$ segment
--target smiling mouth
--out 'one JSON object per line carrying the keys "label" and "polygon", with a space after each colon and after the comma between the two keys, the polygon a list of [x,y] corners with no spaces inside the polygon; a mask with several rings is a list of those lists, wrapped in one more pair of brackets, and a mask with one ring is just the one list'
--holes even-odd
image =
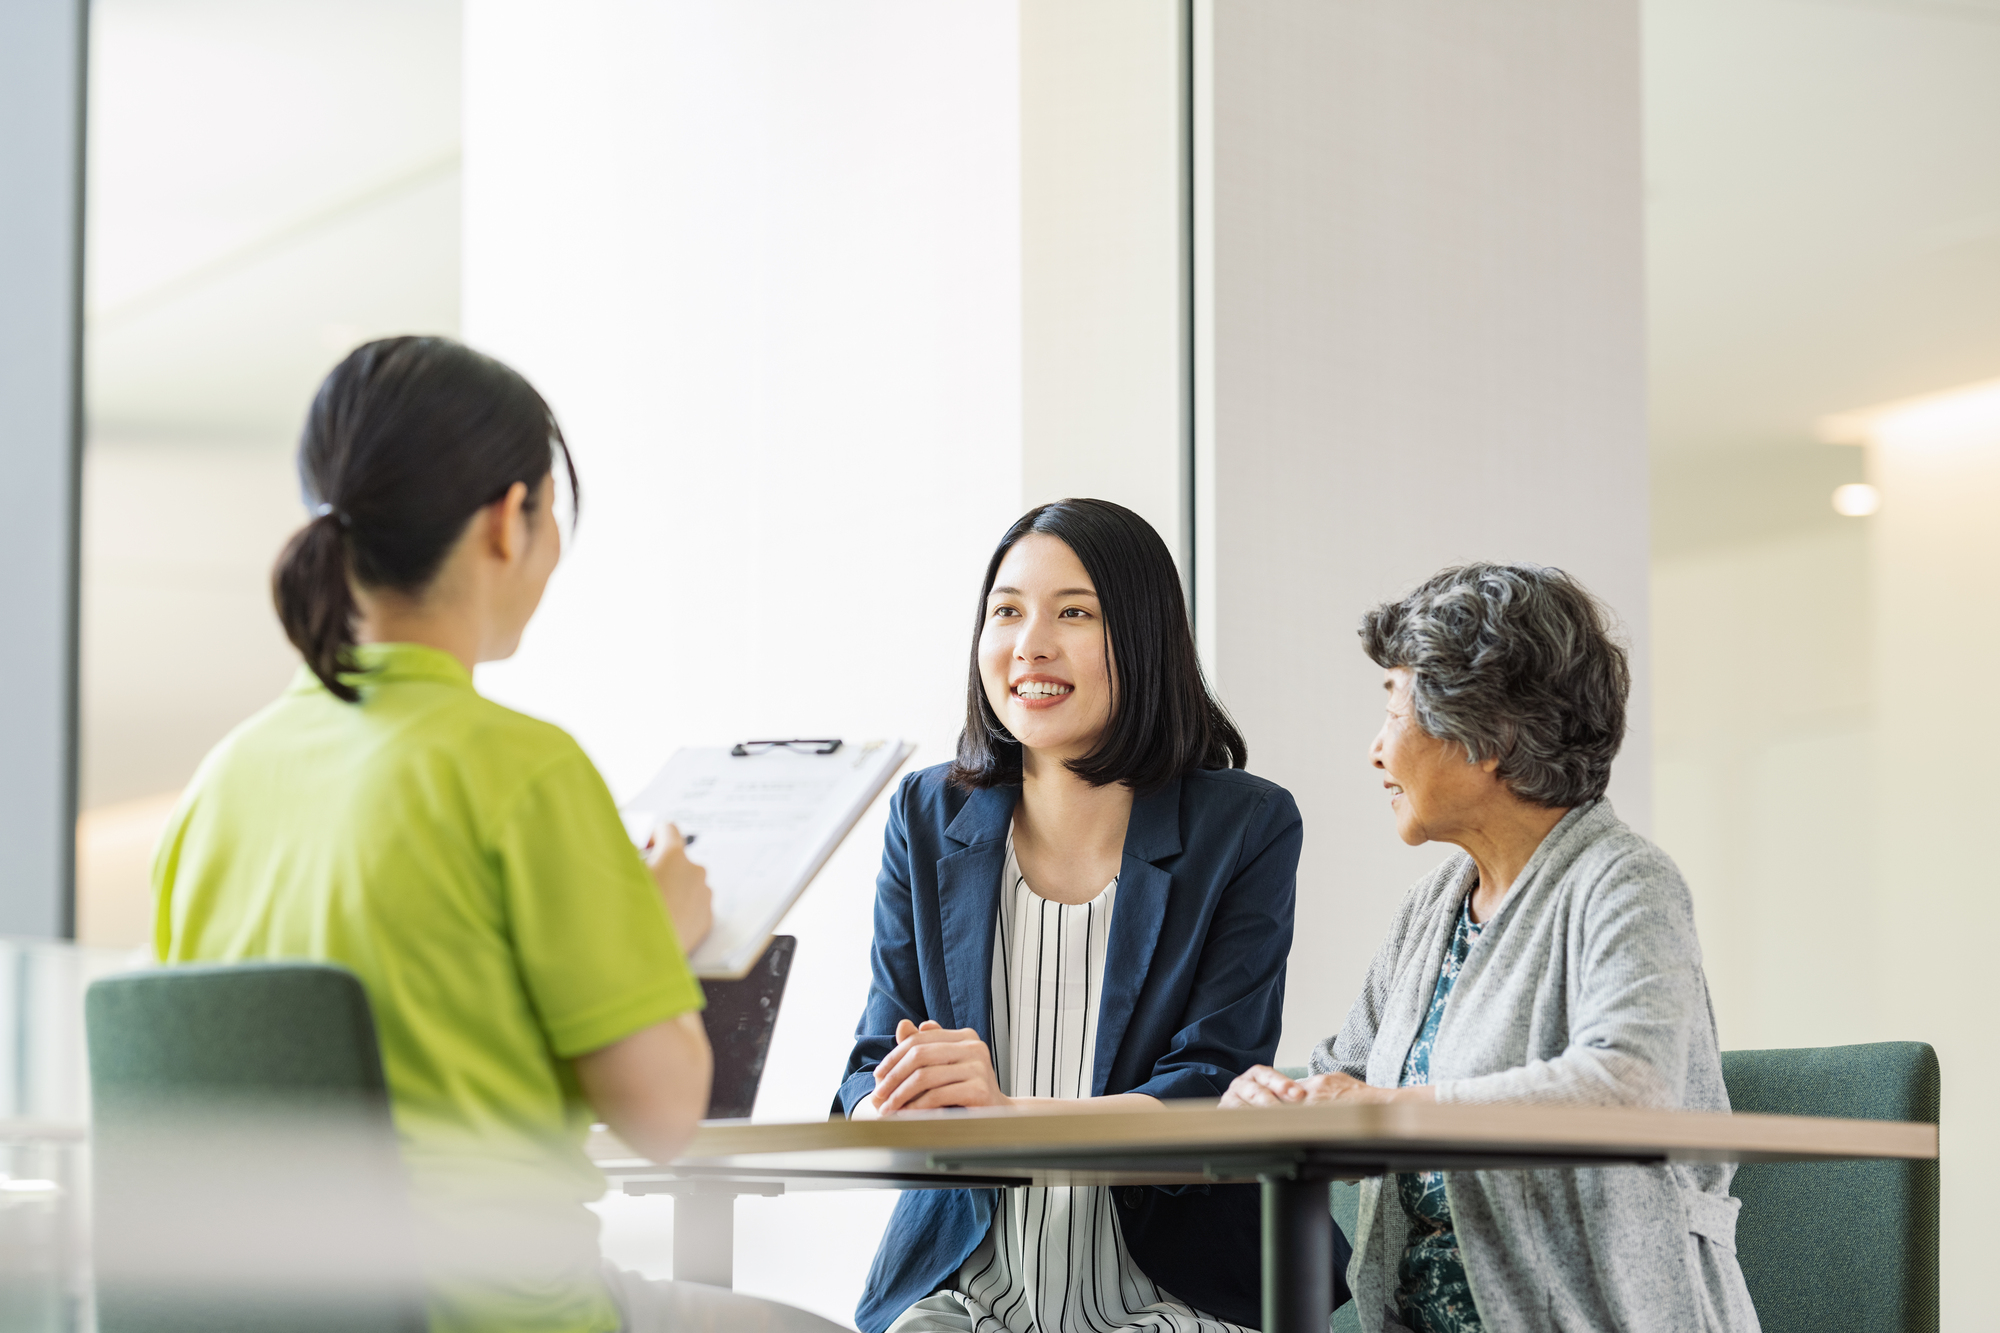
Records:
{"label": "smiling mouth", "polygon": [[1403,789],[1400,785],[1392,783],[1383,784],[1389,793],[1392,803],[1395,799],[1403,794]]}
{"label": "smiling mouth", "polygon": [[1063,697],[1073,692],[1073,686],[1056,682],[1042,681],[1022,681],[1013,686],[1011,692],[1018,698],[1030,701],[1041,701]]}

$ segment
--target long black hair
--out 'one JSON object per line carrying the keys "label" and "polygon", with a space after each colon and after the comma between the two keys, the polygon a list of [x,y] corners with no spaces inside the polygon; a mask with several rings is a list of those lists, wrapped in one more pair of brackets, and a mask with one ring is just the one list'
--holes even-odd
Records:
{"label": "long black hair", "polygon": [[313,517],[287,544],[273,571],[273,598],[286,634],[327,689],[343,701],[358,702],[360,692],[342,676],[355,673],[353,584],[413,594],[427,586],[474,514],[505,496],[516,482],[526,483],[532,500],[560,454],[574,495],[580,501],[575,468],[555,418],[539,393],[514,370],[449,338],[412,336],[377,340],[356,348],[329,374],[315,395],[299,445],[298,464],[303,497]]}
{"label": "long black hair", "polygon": [[1077,555],[1099,596],[1110,659],[1115,665],[1112,715],[1103,738],[1089,754],[1067,762],[1068,769],[1096,786],[1124,783],[1143,795],[1198,769],[1243,768],[1248,750],[1235,724],[1209,690],[1200,667],[1178,571],[1164,542],[1145,518],[1117,504],[1097,499],[1065,499],[1032,509],[1009,528],[990,559],[980,592],[970,656],[966,719],[948,779],[966,790],[1020,782],[1022,747],[1001,722],[986,695],[978,656],[987,600],[1004,557],[1022,538],[1039,532],[1059,539]]}

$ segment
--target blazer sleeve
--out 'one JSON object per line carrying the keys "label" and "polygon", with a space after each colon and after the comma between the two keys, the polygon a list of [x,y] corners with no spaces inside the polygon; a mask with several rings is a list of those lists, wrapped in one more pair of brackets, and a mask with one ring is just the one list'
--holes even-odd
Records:
{"label": "blazer sleeve", "polygon": [[833,1106],[834,1115],[850,1116],[856,1104],[875,1089],[873,1070],[894,1046],[896,1023],[903,1018],[920,1019],[925,1013],[915,936],[915,914],[911,885],[907,806],[920,774],[905,776],[891,801],[874,911],[870,990],[856,1030],[856,1040]]}
{"label": "blazer sleeve", "polygon": [[1560,1055],[1495,1073],[1437,1083],[1436,1096],[1441,1103],[1534,1102],[1599,1106],[1674,1107],[1682,1102],[1693,1022],[1703,1010],[1691,900],[1677,872],[1658,858],[1623,857],[1590,892],[1582,929],[1571,946],[1581,953],[1571,963],[1581,981],[1571,1008],[1568,1044]]}
{"label": "blazer sleeve", "polygon": [[1302,819],[1292,795],[1275,786],[1265,793],[1248,821],[1238,859],[1205,932],[1193,983],[1182,1010],[1179,1029],[1145,1081],[1127,1090],[1163,1099],[1218,1098],[1239,1071],[1273,1058],[1281,1028],[1286,969],[1294,928],[1297,865],[1303,842]]}

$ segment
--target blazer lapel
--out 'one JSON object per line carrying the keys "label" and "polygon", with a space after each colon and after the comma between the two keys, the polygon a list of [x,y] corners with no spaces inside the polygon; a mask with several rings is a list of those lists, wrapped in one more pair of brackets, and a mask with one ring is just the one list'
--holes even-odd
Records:
{"label": "blazer lapel", "polygon": [[936,861],[945,977],[953,1011],[944,1021],[946,1026],[973,1028],[983,1040],[992,1041],[990,1005],[992,958],[1008,831],[1019,789],[1005,787],[976,790],[946,830],[947,838],[965,845]]}
{"label": "blazer lapel", "polygon": [[1179,819],[1180,780],[1176,780],[1157,794],[1134,800],[1110,926],[1093,1071],[1091,1096],[1104,1096],[1115,1058],[1136,1007],[1160,933],[1171,887],[1171,875],[1154,863],[1178,856],[1181,850]]}

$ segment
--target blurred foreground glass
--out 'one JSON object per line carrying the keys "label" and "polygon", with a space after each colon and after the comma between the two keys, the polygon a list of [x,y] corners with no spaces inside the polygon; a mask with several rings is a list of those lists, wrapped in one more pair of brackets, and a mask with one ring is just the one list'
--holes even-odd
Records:
{"label": "blurred foreground glass", "polygon": [[130,955],[120,952],[0,939],[0,1174],[0,1329],[25,1333],[69,1333],[94,1328],[89,1237],[91,1185],[86,1141],[89,1103],[81,999],[90,982],[130,967]]}
{"label": "blurred foreground glass", "polygon": [[91,1328],[85,1207],[88,1189],[81,1143],[46,1141],[0,1143],[0,1286],[0,1328],[31,1333],[64,1333]]}
{"label": "blurred foreground glass", "polygon": [[413,1210],[398,1142],[387,1115],[321,1100],[305,1105],[241,1096],[190,1101],[161,1095],[112,1115],[91,1106],[83,999],[94,980],[144,969],[144,958],[129,952],[0,938],[0,1329],[8,1333],[176,1333],[423,1333],[423,1281],[471,1289],[538,1268],[569,1239],[545,1235],[546,1199],[515,1196],[473,1140],[467,1142],[464,1206]]}
{"label": "blurred foreground glass", "polygon": [[416,1242],[393,1134],[359,1116],[214,1103],[161,1109],[134,1123],[101,1119],[93,1128],[94,1219],[92,1252],[100,1333],[253,1333],[280,1328],[290,1333],[423,1333]]}

